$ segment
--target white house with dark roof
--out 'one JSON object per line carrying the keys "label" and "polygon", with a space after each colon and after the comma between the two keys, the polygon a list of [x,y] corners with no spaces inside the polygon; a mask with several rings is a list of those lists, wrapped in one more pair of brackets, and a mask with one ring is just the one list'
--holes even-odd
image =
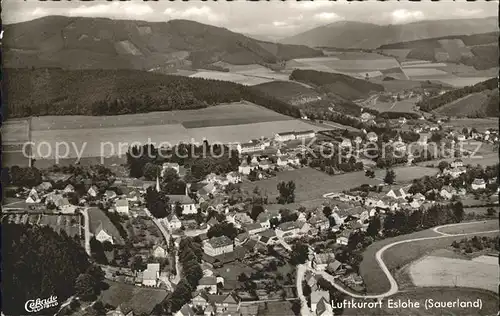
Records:
{"label": "white house with dark roof", "polygon": [[275,141],[282,142],[293,140],[297,139],[296,138],[295,132],[281,132],[283,133],[279,133],[275,134]]}
{"label": "white house with dark roof", "polygon": [[158,258],[166,258],[168,254],[166,250],[162,246],[158,245],[157,246],[153,248],[153,257]]}
{"label": "white house with dark roof", "polygon": [[197,291],[201,291],[206,289],[210,294],[216,294],[217,292],[217,278],[213,276],[205,276],[200,279],[196,289]]}
{"label": "white house with dark roof", "polygon": [[117,213],[124,214],[129,214],[129,203],[127,199],[120,199],[115,202],[115,209]]}
{"label": "white house with dark roof", "polygon": [[182,225],[182,223],[178,217],[172,212],[167,218],[168,227],[171,231],[181,229]]}
{"label": "white house with dark roof", "polygon": [[155,287],[158,285],[158,281],[160,272],[160,264],[158,263],[149,263],[151,264],[147,264],[147,269],[143,271],[143,281],[142,283],[144,286]]}
{"label": "white house with dark roof", "polygon": [[189,196],[185,195],[167,195],[168,199],[169,197],[169,202],[173,210],[175,208],[177,203],[179,203],[182,208],[182,214],[185,215],[192,214],[196,214],[197,212],[197,207],[194,201]]}
{"label": "white house with dark roof", "polygon": [[97,196],[99,192],[98,188],[94,185],[93,185],[88,189],[87,193],[92,197],[96,197]]}
{"label": "white house with dark roof", "polygon": [[486,187],[486,181],[485,183],[484,179],[479,178],[475,178],[471,185],[472,190],[476,190],[485,189]]}
{"label": "white house with dark roof", "polygon": [[234,251],[233,243],[228,237],[224,236],[219,236],[221,237],[213,237],[205,242],[203,246],[203,249],[206,254],[213,257],[214,256],[223,255],[221,254],[229,253]]}
{"label": "white house with dark roof", "polygon": [[452,168],[463,167],[463,162],[462,160],[457,158],[458,159],[456,159],[452,162],[450,163],[450,167]]}
{"label": "white house with dark roof", "polygon": [[28,203],[39,203],[40,201],[40,199],[38,193],[35,188],[32,188],[29,193],[27,198],[25,202]]}
{"label": "white house with dark roof", "polygon": [[288,238],[292,237],[296,237],[299,233],[300,232],[300,228],[297,224],[296,222],[285,222],[279,225],[278,226],[275,231],[278,237],[283,238],[288,237]]}
{"label": "white house with dark roof", "polygon": [[322,301],[326,302],[326,304],[331,306],[330,303],[330,296],[328,291],[322,291],[316,290],[318,291],[313,291],[311,294],[311,310],[314,314],[317,311],[319,303]]}
{"label": "white house with dark roof", "polygon": [[102,243],[109,241],[112,245],[114,242],[112,236],[106,232],[103,228],[103,226],[101,222],[94,233],[96,240],[97,240]]}
{"label": "white house with dark roof", "polygon": [[74,186],[72,184],[68,184],[68,186],[67,184],[63,191],[65,193],[73,193],[75,190]]}
{"label": "white house with dark roof", "polygon": [[226,180],[227,178],[228,183],[234,183],[232,184],[240,183],[242,180],[241,176],[238,172],[232,171],[234,172],[231,172],[226,175]]}

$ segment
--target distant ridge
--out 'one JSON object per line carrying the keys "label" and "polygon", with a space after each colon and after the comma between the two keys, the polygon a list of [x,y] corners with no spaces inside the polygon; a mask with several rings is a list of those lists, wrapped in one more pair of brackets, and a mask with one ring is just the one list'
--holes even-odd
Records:
{"label": "distant ridge", "polygon": [[367,23],[348,21],[341,21],[318,27],[307,31],[284,39],[280,41],[282,43],[307,45],[311,47],[363,48],[376,48],[382,45],[400,42],[412,41],[422,39],[454,35],[467,35],[492,32],[498,31],[498,21],[497,17],[487,17],[489,18],[473,19],[431,20],[395,25],[380,25],[371,23]]}
{"label": "distant ridge", "polygon": [[104,18],[49,16],[26,22],[4,25],[5,35],[3,41],[4,55],[4,66],[9,67],[58,67],[68,69],[133,69],[146,70],[167,65],[171,67],[195,67],[220,61],[236,64],[272,64],[284,60],[297,58],[321,56],[322,52],[305,46],[279,44],[261,41],[222,28],[187,20],[171,20],[167,22],[151,22],[131,20],[115,20]]}

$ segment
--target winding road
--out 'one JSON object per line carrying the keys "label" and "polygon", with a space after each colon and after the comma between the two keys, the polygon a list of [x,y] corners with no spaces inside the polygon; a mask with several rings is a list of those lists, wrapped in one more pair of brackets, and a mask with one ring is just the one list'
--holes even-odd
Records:
{"label": "winding road", "polygon": [[[498,229],[494,230],[465,233],[455,234],[450,234],[439,231],[444,228],[481,223],[485,221],[477,221],[473,222],[443,225],[432,228],[432,231],[440,235],[437,236],[426,237],[403,240],[392,243],[385,246],[376,252],[375,256],[378,264],[386,276],[390,283],[390,289],[384,293],[373,295],[362,295],[354,293],[340,286],[334,282],[334,278],[329,274],[325,272],[312,271],[323,276],[328,281],[338,290],[354,298],[371,299],[381,299],[396,294],[399,290],[397,282],[387,267],[382,258],[385,251],[390,248],[397,245],[402,244],[425,240],[429,240],[450,237],[468,236],[473,235],[500,232]],[[299,272],[305,273],[305,268]]]}

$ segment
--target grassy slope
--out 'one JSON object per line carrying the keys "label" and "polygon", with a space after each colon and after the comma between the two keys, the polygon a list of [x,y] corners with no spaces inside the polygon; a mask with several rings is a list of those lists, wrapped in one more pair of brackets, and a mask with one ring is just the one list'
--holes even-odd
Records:
{"label": "grassy slope", "polygon": [[449,116],[465,117],[470,116],[479,116],[498,117],[498,89],[494,90],[488,90],[471,94],[458,100],[454,101],[436,109],[434,112],[444,115]]}
{"label": "grassy slope", "polygon": [[[35,115],[109,115],[192,109],[197,109],[217,104],[235,102],[245,99],[286,115],[298,116],[298,110],[287,104],[268,96],[264,96],[251,88],[228,82],[159,74],[150,72],[131,70],[70,70],[52,69],[7,69],[3,72],[6,79],[8,118]],[[285,111],[278,110],[270,103],[289,110]]]}
{"label": "grassy slope", "polygon": [[173,20],[166,22],[154,22],[75,17],[49,16],[34,20],[4,26],[7,36],[3,39],[6,50],[4,63],[10,67],[59,67],[75,69],[94,69],[98,68],[113,69],[119,68],[132,69],[148,69],[163,65],[168,61],[176,61],[175,53],[186,52],[190,61],[197,65],[221,60],[236,64],[273,63],[281,59],[321,56],[321,52],[308,47],[268,43],[264,45],[260,42],[229,30],[186,20]]}

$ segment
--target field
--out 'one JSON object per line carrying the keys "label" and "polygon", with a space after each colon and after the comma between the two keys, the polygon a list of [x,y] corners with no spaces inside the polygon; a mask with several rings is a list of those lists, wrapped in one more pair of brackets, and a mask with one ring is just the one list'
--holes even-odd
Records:
{"label": "field", "polygon": [[[172,111],[129,115],[92,117],[84,116],[49,116],[32,118],[32,141],[36,143],[34,154],[36,158],[44,157],[49,158],[55,157],[56,142],[66,142],[69,147],[69,152],[66,158],[75,158],[78,152],[83,150],[83,157],[109,156],[125,154],[129,144],[135,143],[174,144],[193,141],[201,142],[205,139],[211,142],[229,143],[234,142],[243,142],[262,137],[273,137],[275,133],[289,131],[318,130],[324,129],[247,102],[240,102],[216,106],[198,110]],[[66,154],[66,146],[60,145],[59,156]],[[45,146],[37,147],[41,142],[47,142],[51,147],[51,151]],[[19,137],[14,134],[11,138]]]}
{"label": "field", "polygon": [[415,112],[415,105],[417,100],[415,97],[410,99],[405,99],[400,101],[388,102],[383,102],[375,99],[374,98],[372,102],[368,102],[364,104],[366,107],[374,109],[380,112],[388,112],[386,111],[395,112],[404,112],[406,113],[411,112]]}
{"label": "field", "polygon": [[450,127],[460,129],[464,127],[475,128],[479,131],[483,132],[487,129],[491,128],[498,129],[499,122],[499,118],[481,118],[475,119],[467,118],[469,119],[463,118],[465,119],[455,118],[457,119],[452,119],[448,122],[445,123],[445,127]]}
{"label": "field", "polygon": [[[430,229],[427,230],[399,236],[378,241],[370,245],[363,254],[363,260],[360,265],[360,273],[366,285],[368,293],[381,293],[387,291],[390,286],[386,276],[382,272],[378,264],[375,259],[375,253],[380,249],[386,245],[397,241],[417,238],[439,236],[439,235]],[[392,247],[384,252],[383,259],[389,270],[393,271],[401,268],[405,265],[435,250],[449,247],[454,240],[462,240],[463,236],[452,236],[443,238],[417,241],[407,244],[400,244]],[[490,226],[493,220],[480,227],[476,226],[476,231],[486,231],[491,230]],[[499,233],[480,234],[480,235],[493,236]]]}
{"label": "field", "polygon": [[1,128],[3,145],[10,143],[25,142],[29,137],[28,133],[29,129],[28,120],[10,120],[12,121],[7,121],[2,124]]}
{"label": "field", "polygon": [[438,230],[443,233],[454,234],[458,234],[469,233],[479,231],[486,231],[495,230],[499,228],[498,225],[498,221],[493,220],[487,221],[473,224],[463,225],[452,227],[448,227]]}
{"label": "field", "polygon": [[296,197],[296,202],[304,201],[321,198],[323,194],[333,192],[340,192],[346,189],[354,187],[364,183],[373,184],[379,184],[378,180],[365,177],[364,172],[356,172],[345,174],[331,176],[325,173],[309,168],[302,168],[296,170],[280,172],[277,177],[260,181],[250,182],[248,181],[243,183],[243,189],[251,192],[255,186],[258,186],[263,193],[265,192],[270,196],[271,200],[277,195],[277,184],[281,181],[294,181],[296,185],[295,193]]}
{"label": "field", "polygon": [[126,306],[132,308],[135,314],[140,315],[143,313],[150,314],[153,308],[167,297],[167,291],[160,289],[142,287],[138,287],[131,285],[109,281],[105,281],[111,286],[109,288],[101,293],[100,300],[104,305],[109,304],[115,308],[119,306],[125,307]]}
{"label": "field", "polygon": [[410,273],[413,283],[418,287],[432,287],[437,286],[460,287],[478,288],[488,290],[494,292],[498,292],[498,283],[495,277],[499,275],[500,271],[498,263],[492,264],[470,260],[457,259],[434,256],[427,256],[422,259],[412,264],[410,268]]}
{"label": "field", "polygon": [[[358,186],[362,184],[378,185],[385,174],[384,170],[376,172],[376,178],[370,178],[366,177],[363,171],[349,173],[336,175],[331,176],[323,172],[309,168],[303,168],[295,170],[280,172],[277,177],[253,182],[244,182],[243,187],[244,190],[252,191],[255,186],[258,186],[262,192],[266,192],[271,197],[277,196],[277,184],[281,181],[294,181],[296,185],[295,196],[296,194],[296,202],[301,202],[321,198],[325,193],[336,192],[341,192]],[[431,175],[437,172],[435,168],[415,167],[398,167],[393,169],[395,170],[397,183],[405,183],[425,175]]]}
{"label": "field", "polygon": [[91,233],[94,234],[101,223],[103,228],[108,234],[112,236],[115,244],[117,243],[119,244],[123,243],[123,240],[119,233],[118,229],[116,227],[107,216],[103,211],[96,207],[93,207],[88,209],[89,218],[90,224],[89,228]]}
{"label": "field", "polygon": [[399,68],[399,63],[393,58],[371,53],[355,52],[347,52],[345,53],[339,53],[334,56],[310,58],[295,59],[287,63],[286,68],[290,70],[297,69],[305,69],[335,73],[341,73],[356,77],[360,77],[365,78],[367,72],[370,78],[377,77],[383,74],[379,71],[395,68]]}
{"label": "field", "polygon": [[[382,302],[382,308],[371,309],[367,308],[345,309],[341,315],[348,316],[363,316],[367,315],[378,316],[397,316],[401,315],[424,316],[441,316],[446,315],[463,316],[478,315],[476,316],[496,315],[498,308],[498,297],[493,293],[484,290],[464,288],[423,288],[419,289],[414,289],[399,293],[391,297],[392,300],[400,300],[405,302],[410,301],[420,303],[420,308],[388,308],[387,299]],[[452,302],[458,298],[463,301],[469,301],[472,299],[481,299],[483,305],[481,309],[475,308],[464,308],[454,307],[456,308],[434,309],[426,310],[424,306],[425,300],[431,298],[435,301]]]}
{"label": "field", "polygon": [[242,74],[238,73],[222,72],[214,71],[201,71],[196,73],[188,76],[194,78],[200,78],[216,80],[228,81],[248,86],[258,85],[263,83],[273,81],[272,78],[259,77],[255,76]]}

